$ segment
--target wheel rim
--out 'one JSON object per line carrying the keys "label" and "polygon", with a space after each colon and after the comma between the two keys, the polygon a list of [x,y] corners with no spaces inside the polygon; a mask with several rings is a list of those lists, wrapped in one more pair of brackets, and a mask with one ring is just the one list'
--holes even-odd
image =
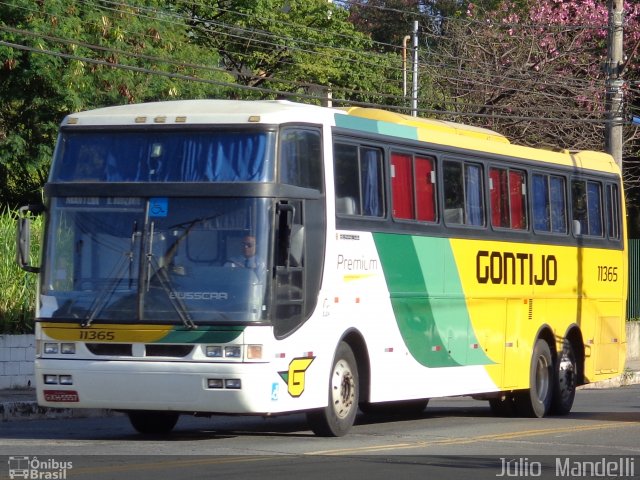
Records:
{"label": "wheel rim", "polygon": [[571,395],[576,383],[575,376],[575,367],[571,357],[567,354],[563,352],[559,366],[558,381],[560,389],[559,390],[563,400],[568,399]]}
{"label": "wheel rim", "polygon": [[345,360],[341,360],[336,363],[332,377],[331,390],[333,408],[335,413],[338,418],[343,418],[347,417],[354,406],[356,391],[354,375],[349,364]]}
{"label": "wheel rim", "polygon": [[536,373],[536,389],[537,397],[539,401],[544,402],[547,397],[550,383],[549,368],[549,364],[547,360],[544,356],[540,355],[537,360]]}

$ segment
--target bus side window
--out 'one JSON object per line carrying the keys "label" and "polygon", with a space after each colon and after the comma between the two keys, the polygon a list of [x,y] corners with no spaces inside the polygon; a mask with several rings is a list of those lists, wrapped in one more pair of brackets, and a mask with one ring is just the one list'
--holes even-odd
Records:
{"label": "bus side window", "polygon": [[324,191],[322,168],[321,137],[320,131],[315,129],[287,128],[282,131],[280,145],[280,179],[282,183]]}
{"label": "bus side window", "polygon": [[336,214],[376,217],[382,217],[384,213],[382,150],[378,148],[366,147],[349,144],[335,143],[334,150]]}
{"label": "bus side window", "polygon": [[491,212],[491,222],[494,227],[508,228],[522,230],[527,228],[527,208],[526,185],[526,174],[520,171],[503,168],[490,168],[489,173],[490,190]]}
{"label": "bus side window", "polygon": [[580,180],[572,180],[572,203],[573,219],[576,226],[576,235],[603,236],[602,201],[602,190],[600,182]]}
{"label": "bus side window", "polygon": [[414,219],[413,190],[414,178],[413,180],[412,156],[407,154],[391,152],[391,175],[392,197],[392,210],[394,218],[409,219]]}
{"label": "bus side window", "polygon": [[415,180],[416,202],[416,216],[417,220],[433,222],[436,221],[436,187],[435,160],[430,157],[420,157],[416,156],[414,160],[415,164]]}
{"label": "bus side window", "polygon": [[608,231],[608,235],[610,239],[616,240],[620,240],[620,199],[617,185],[613,184],[608,184],[606,188],[606,208]]}
{"label": "bus side window", "polygon": [[335,194],[337,199],[341,199],[336,204],[337,214],[360,215],[361,211],[360,207],[358,149],[357,145],[345,144],[334,144],[334,151],[335,183]]}
{"label": "bus side window", "polygon": [[562,234],[567,234],[567,213],[565,180],[563,177],[543,174],[532,174],[532,183],[533,225],[535,231]]}
{"label": "bus side window", "polygon": [[554,233],[558,233],[567,234],[567,215],[566,192],[566,185],[564,177],[554,176],[550,176],[549,180],[550,188],[549,192],[550,196],[550,202],[549,200],[551,219],[551,231]]}
{"label": "bus side window", "polygon": [[548,175],[534,174],[532,178],[533,192],[533,222],[535,231],[549,232],[551,231],[549,195],[549,190]]}
{"label": "bus side window", "polygon": [[392,204],[394,218],[434,222],[436,218],[435,207],[435,179],[434,158],[418,156],[395,152],[391,152],[391,170]]}
{"label": "bus side window", "polygon": [[443,162],[444,198],[444,218],[446,224],[460,224],[478,226],[484,225],[484,214],[482,168],[480,164],[448,160]]}

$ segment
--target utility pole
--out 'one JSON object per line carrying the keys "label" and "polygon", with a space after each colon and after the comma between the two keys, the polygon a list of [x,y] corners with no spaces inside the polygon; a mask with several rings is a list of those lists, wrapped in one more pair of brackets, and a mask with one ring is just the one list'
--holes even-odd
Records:
{"label": "utility pole", "polygon": [[403,97],[406,102],[407,92],[407,43],[411,38],[410,34],[403,37],[402,52],[402,58],[403,80]]}
{"label": "utility pole", "polygon": [[418,100],[418,21],[414,21],[413,38],[413,77],[412,100],[412,116],[417,116]]}
{"label": "utility pole", "polygon": [[608,47],[606,97],[607,119],[605,145],[606,151],[612,155],[618,165],[622,168],[623,130],[623,83],[621,70],[623,63],[623,0],[608,0],[608,12],[609,16],[608,27]]}

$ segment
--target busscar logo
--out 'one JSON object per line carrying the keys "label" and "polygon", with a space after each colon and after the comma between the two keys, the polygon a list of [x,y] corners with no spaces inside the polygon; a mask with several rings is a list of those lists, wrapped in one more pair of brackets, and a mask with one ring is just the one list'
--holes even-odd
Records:
{"label": "busscar logo", "polygon": [[10,456],[8,460],[9,472],[9,476],[10,480],[19,479],[48,480],[66,480],[68,470],[72,470],[73,466],[71,461],[60,461],[52,458],[40,459],[38,457],[20,456]]}
{"label": "busscar logo", "polygon": [[190,300],[226,300],[230,297],[227,292],[210,292],[202,291],[200,292],[171,292],[169,296],[171,299]]}
{"label": "busscar logo", "polygon": [[299,358],[295,358],[290,362],[288,371],[277,372],[287,385],[289,394],[295,398],[301,396],[305,388],[305,381],[306,371],[315,358],[316,357],[303,357]]}

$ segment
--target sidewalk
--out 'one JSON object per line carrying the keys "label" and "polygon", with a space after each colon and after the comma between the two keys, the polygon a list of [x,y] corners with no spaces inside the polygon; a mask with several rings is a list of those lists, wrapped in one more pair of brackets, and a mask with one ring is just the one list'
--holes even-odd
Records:
{"label": "sidewalk", "polygon": [[[117,414],[108,410],[98,409],[63,409],[39,407],[36,401],[36,394],[34,389],[0,389],[0,422],[51,418],[74,418],[107,416]],[[579,387],[581,389],[615,388],[628,385],[640,384],[640,359],[627,360],[627,364],[623,374],[608,380]]]}
{"label": "sidewalk", "polygon": [[108,410],[100,409],[78,409],[56,408],[41,407],[37,405],[36,397],[36,393],[34,389],[0,389],[0,422],[41,419],[68,418],[75,418],[98,417],[114,415],[117,414]]}

